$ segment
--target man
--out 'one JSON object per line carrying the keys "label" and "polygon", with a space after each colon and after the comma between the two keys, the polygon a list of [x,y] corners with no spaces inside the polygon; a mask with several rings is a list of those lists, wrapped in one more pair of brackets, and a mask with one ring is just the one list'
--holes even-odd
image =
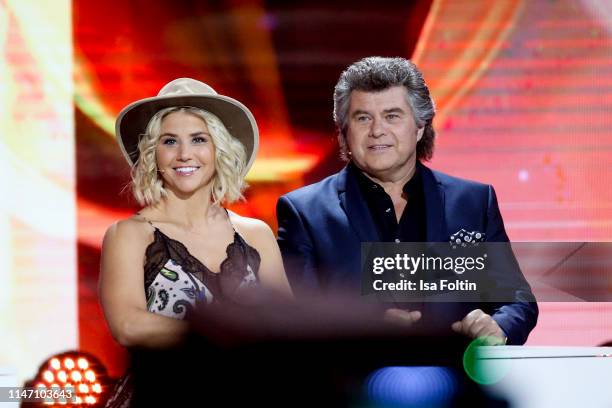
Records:
{"label": "man", "polygon": [[[342,158],[349,162],[343,170],[319,182],[292,192],[280,198],[277,205],[278,238],[288,276],[298,292],[305,289],[358,291],[361,277],[360,257],[360,242],[448,242],[451,235],[462,230],[480,232],[488,242],[508,242],[494,190],[491,186],[459,179],[429,169],[420,162],[432,158],[435,133],[432,125],[435,109],[427,87],[417,67],[410,61],[400,58],[369,57],[355,63],[342,73],[334,91],[334,118],[339,132],[338,137]],[[509,344],[523,344],[537,321],[538,309],[529,287],[519,270],[514,301],[504,304],[423,303],[419,310],[393,310],[391,314],[411,322],[421,319],[430,325],[441,325],[470,337],[491,336]]]}

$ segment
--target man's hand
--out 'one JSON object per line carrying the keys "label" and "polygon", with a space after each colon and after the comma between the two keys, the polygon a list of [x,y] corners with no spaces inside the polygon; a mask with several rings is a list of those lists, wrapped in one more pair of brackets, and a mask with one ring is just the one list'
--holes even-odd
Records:
{"label": "man's hand", "polygon": [[417,322],[421,317],[421,312],[417,310],[418,311],[411,311],[403,309],[392,308],[386,310],[384,316],[384,321],[391,323],[402,325],[408,327]]}
{"label": "man's hand", "polygon": [[451,328],[455,331],[474,339],[480,337],[484,337],[487,345],[504,345],[506,341],[506,335],[496,322],[491,316],[485,313],[479,308],[468,313],[463,319],[452,324]]}

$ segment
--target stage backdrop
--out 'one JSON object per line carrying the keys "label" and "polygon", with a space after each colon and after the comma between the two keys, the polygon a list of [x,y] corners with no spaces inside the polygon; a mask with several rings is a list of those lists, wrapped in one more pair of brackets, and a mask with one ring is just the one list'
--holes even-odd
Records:
{"label": "stage backdrop", "polygon": [[[18,367],[20,379],[29,376],[46,355],[76,346],[100,356],[115,376],[122,372],[124,352],[113,342],[103,319],[96,294],[101,239],[106,228],[116,220],[127,217],[138,209],[127,188],[130,172],[114,140],[114,119],[121,108],[131,101],[156,94],[165,83],[180,76],[205,80],[219,92],[237,98],[252,109],[261,130],[261,151],[248,177],[247,202],[231,207],[241,214],[262,218],[276,229],[274,206],[279,195],[340,170],[332,118],[332,89],[341,71],[352,62],[369,55],[410,57],[422,68],[437,105],[437,147],[431,167],[495,186],[510,239],[517,241],[609,241],[612,237],[612,189],[608,188],[611,160],[612,117],[608,112],[612,104],[612,7],[604,1],[455,0],[359,2],[207,1],[109,0],[104,2],[0,0],[0,158],[5,198],[0,206],[0,342],[0,364]],[[595,345],[612,338],[612,309],[608,303],[540,303],[540,321],[527,344]]]}

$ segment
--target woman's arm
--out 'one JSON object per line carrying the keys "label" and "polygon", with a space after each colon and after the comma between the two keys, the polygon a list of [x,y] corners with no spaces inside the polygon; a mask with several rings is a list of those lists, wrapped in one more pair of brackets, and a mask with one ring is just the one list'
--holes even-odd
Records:
{"label": "woman's arm", "polygon": [[272,231],[267,224],[261,221],[261,225],[258,229],[257,233],[259,237],[257,241],[260,247],[258,249],[260,253],[261,259],[259,274],[260,281],[266,287],[276,291],[281,294],[288,297],[293,298],[293,294],[288,281],[284,268],[281,254],[275,237]]}
{"label": "woman's arm", "polygon": [[282,296],[293,299],[293,294],[285,272],[281,255],[275,236],[269,226],[264,222],[257,219],[242,217],[232,213],[232,218],[234,225],[238,225],[242,234],[249,244],[255,248],[260,253],[261,261],[258,276],[261,283],[264,287],[278,293]]}
{"label": "woman's arm", "polygon": [[150,233],[139,221],[131,220],[126,220],[114,224],[108,229],[105,235],[102,248],[100,277],[99,284],[99,294],[105,317],[114,338],[122,345],[126,347],[132,347],[136,346],[154,348],[171,346],[180,342],[188,327],[186,322],[148,312],[146,308],[146,300],[144,288],[144,254],[150,238]]}

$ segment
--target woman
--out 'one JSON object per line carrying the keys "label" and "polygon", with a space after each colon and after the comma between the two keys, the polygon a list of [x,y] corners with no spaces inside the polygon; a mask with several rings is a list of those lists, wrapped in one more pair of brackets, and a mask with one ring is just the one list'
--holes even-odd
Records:
{"label": "woman", "polygon": [[[244,177],[254,160],[258,145],[258,131],[254,118],[248,109],[237,100],[217,94],[210,86],[192,79],[180,78],[164,86],[157,96],[138,101],[126,107],[117,118],[116,131],[121,149],[132,168],[134,196],[144,208],[132,217],[112,225],[105,234],[102,250],[100,285],[100,297],[105,316],[114,337],[124,347],[165,347],[177,344],[188,328],[183,320],[197,304],[239,300],[241,289],[257,283],[285,295],[292,296],[283,268],[281,256],[273,233],[263,221],[239,216],[221,206],[242,198],[241,192],[245,186]],[[110,402],[119,406],[129,400],[129,376],[124,378]]]}

